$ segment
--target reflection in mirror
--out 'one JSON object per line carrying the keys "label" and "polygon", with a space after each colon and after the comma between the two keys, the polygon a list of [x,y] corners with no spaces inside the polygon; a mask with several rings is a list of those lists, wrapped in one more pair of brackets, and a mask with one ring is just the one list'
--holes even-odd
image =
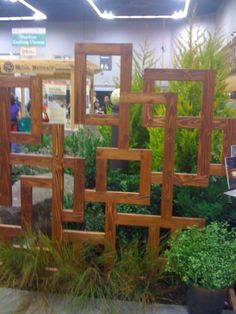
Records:
{"label": "reflection in mirror", "polygon": [[[98,55],[87,55],[86,60],[87,75],[86,78],[86,114],[95,114],[102,115],[107,114],[112,115],[117,114],[118,103],[116,98],[114,105],[111,100],[111,96],[114,90],[116,90],[120,85],[120,76],[121,56],[111,56],[106,55],[102,56]],[[87,69],[91,68],[92,63],[94,67],[93,73]]]}

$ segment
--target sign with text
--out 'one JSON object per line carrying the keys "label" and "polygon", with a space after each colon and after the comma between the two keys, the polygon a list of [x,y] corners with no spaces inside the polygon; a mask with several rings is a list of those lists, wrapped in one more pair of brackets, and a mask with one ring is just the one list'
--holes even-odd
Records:
{"label": "sign with text", "polygon": [[20,56],[23,58],[32,58],[37,56],[37,48],[35,47],[20,47]]}
{"label": "sign with text", "polygon": [[12,28],[12,45],[15,46],[36,46],[34,47],[42,46],[46,46],[46,29],[44,28]]}
{"label": "sign with text", "polygon": [[112,71],[112,56],[100,56],[100,67],[102,71]]}

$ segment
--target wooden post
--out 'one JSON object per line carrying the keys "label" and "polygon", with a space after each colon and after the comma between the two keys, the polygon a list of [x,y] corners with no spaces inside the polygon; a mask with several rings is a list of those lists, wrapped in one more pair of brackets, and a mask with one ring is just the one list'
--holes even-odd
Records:
{"label": "wooden post", "polygon": [[73,130],[75,127],[75,86],[74,88],[75,82],[75,72],[74,67],[72,67],[70,77],[70,126]]}
{"label": "wooden post", "polygon": [[12,204],[12,197],[11,176],[10,153],[10,89],[2,87],[4,88],[0,88],[0,205],[11,206]]}
{"label": "wooden post", "polygon": [[62,240],[62,215],[64,199],[64,175],[63,166],[64,144],[64,125],[57,124],[52,126],[52,146],[53,150],[52,171],[52,241],[58,241]]}

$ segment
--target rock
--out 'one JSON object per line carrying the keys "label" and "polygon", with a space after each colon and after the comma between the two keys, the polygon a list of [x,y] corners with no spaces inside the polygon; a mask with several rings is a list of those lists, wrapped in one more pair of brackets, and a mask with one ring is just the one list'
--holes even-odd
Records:
{"label": "rock", "polygon": [[[44,201],[52,198],[52,191],[51,189],[41,188],[34,188],[33,191],[33,204],[35,205]],[[20,180],[16,182],[15,182],[12,189],[13,201],[13,207],[19,207],[21,206],[20,193]],[[68,194],[69,193],[73,194],[73,176],[66,174],[64,176],[64,194]],[[41,176],[51,177],[51,173],[48,173],[40,175]]]}
{"label": "rock", "polygon": [[[44,233],[50,236],[51,232],[51,215],[52,197],[52,193],[51,189],[39,188],[33,188],[33,229],[40,229]],[[20,208],[21,204],[20,195],[20,181],[17,181],[13,186],[12,192],[13,194],[13,207],[0,206],[0,224],[8,224],[19,225],[21,224],[20,219]],[[73,193],[73,176],[66,174],[64,176],[64,194]],[[47,174],[44,176],[50,177],[51,174]]]}

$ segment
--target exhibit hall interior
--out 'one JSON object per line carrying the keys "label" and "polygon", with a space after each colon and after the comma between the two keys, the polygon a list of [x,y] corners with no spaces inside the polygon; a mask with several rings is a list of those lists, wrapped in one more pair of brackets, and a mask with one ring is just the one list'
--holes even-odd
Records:
{"label": "exhibit hall interior", "polygon": [[236,0],[70,0],[0,0],[0,313],[96,313],[225,314],[236,313],[236,37]]}

